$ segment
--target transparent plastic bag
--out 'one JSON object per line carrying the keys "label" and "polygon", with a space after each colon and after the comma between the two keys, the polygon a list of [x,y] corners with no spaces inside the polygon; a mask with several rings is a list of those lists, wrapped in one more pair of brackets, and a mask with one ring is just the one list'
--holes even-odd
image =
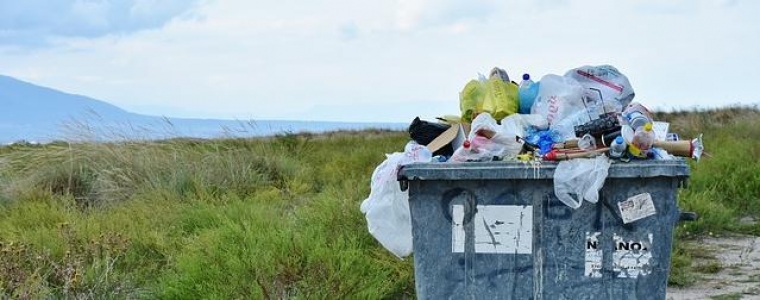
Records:
{"label": "transparent plastic bag", "polygon": [[503,157],[512,157],[518,155],[523,147],[523,142],[515,137],[525,137],[525,129],[529,127],[542,128],[546,128],[547,124],[545,119],[538,115],[527,115],[513,114],[506,117],[501,120],[501,125],[497,124],[496,120],[487,113],[482,113],[473,121],[471,130],[468,138],[472,140],[482,132],[487,132],[491,143],[490,147],[488,148],[491,152],[492,156]]}
{"label": "transparent plastic bag", "polygon": [[608,112],[612,112],[611,107],[614,111],[619,112],[631,102],[635,95],[632,87],[627,77],[618,71],[615,67],[608,65],[602,65],[598,66],[583,66],[568,71],[564,76],[575,79],[581,85],[584,87],[584,97],[590,106],[602,106],[602,101]]}
{"label": "transparent plastic bag", "polygon": [[[472,140],[478,135],[484,132],[488,133],[491,142],[498,146],[490,146],[491,156],[504,157],[513,157],[518,155],[523,148],[523,141],[515,137],[525,138],[527,128],[542,130],[548,127],[546,119],[540,115],[534,115],[512,114],[502,119],[500,126],[490,114],[486,113],[480,113],[473,121],[470,133],[467,139]],[[496,147],[501,145],[501,148]]]}
{"label": "transparent plastic bag", "polygon": [[494,118],[488,113],[479,113],[472,123],[470,131],[464,144],[455,150],[449,162],[456,162],[492,161],[494,157],[501,157],[506,146],[494,139],[499,133],[499,126]]}
{"label": "transparent plastic bag", "polygon": [[388,250],[398,257],[403,258],[412,253],[412,234],[411,219],[408,202],[408,191],[401,191],[397,179],[398,168],[403,165],[415,162],[429,162],[432,156],[427,148],[412,141],[407,144],[404,153],[397,152],[386,156],[386,160],[376,167],[372,175],[370,196],[361,203],[360,210],[365,214],[369,232]]}
{"label": "transparent plastic bag", "polygon": [[542,117],[538,115],[526,115],[514,114],[502,119],[501,126],[499,132],[494,138],[496,140],[506,145],[503,155],[505,157],[515,157],[523,150],[523,140],[519,140],[515,137],[526,138],[526,128],[546,128],[546,120]]}
{"label": "transparent plastic bag", "polygon": [[594,203],[598,202],[598,192],[603,186],[606,179],[611,162],[605,155],[601,155],[594,158],[579,158],[563,161],[558,164],[554,173],[554,189],[556,197],[562,202],[571,208],[576,209],[580,207],[584,199],[589,202]]}
{"label": "transparent plastic bag", "polygon": [[542,115],[548,122],[549,126],[579,111],[585,110],[585,106],[583,102],[583,87],[575,80],[571,78],[550,74],[541,77],[538,94],[531,109],[531,113]]}
{"label": "transparent plastic bag", "polygon": [[[580,109],[582,110],[577,110],[571,114],[555,122],[550,126],[551,130],[556,131],[563,140],[567,140],[576,138],[575,130],[575,126],[583,125],[592,120],[591,115],[586,109]],[[596,115],[595,118],[599,118]]]}

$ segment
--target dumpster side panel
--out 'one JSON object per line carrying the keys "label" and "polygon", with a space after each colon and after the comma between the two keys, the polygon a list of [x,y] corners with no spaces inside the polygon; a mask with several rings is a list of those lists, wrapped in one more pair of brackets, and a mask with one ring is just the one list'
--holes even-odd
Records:
{"label": "dumpster side panel", "polygon": [[[665,299],[672,242],[672,232],[679,215],[676,203],[678,178],[670,177],[636,178],[608,178],[601,192],[599,203],[593,204],[586,202],[581,208],[574,210],[565,206],[550,192],[546,194],[538,209],[542,211],[540,244],[546,245],[546,249],[536,257],[537,281],[536,299]],[[630,201],[640,199],[648,194],[651,201]],[[636,221],[624,223],[624,216]]]}
{"label": "dumpster side panel", "polygon": [[536,190],[534,184],[523,180],[466,180],[462,181],[443,180],[439,181],[411,181],[409,190],[414,242],[415,277],[418,299],[533,299],[533,252],[534,242],[533,234],[534,222],[533,195]]}

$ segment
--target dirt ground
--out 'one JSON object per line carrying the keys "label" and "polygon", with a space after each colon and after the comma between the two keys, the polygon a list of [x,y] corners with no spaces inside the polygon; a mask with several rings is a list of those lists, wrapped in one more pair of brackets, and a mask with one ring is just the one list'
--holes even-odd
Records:
{"label": "dirt ground", "polygon": [[695,285],[685,288],[667,288],[667,300],[688,300],[711,299],[729,300],[742,299],[760,299],[760,237],[750,236],[730,236],[732,237],[705,238],[697,242],[713,257],[695,259],[695,264],[714,265],[715,273],[698,274],[702,278]]}

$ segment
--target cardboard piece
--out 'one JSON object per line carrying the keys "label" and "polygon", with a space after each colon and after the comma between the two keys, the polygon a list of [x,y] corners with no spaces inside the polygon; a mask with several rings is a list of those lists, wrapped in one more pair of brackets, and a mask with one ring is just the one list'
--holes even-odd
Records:
{"label": "cardboard piece", "polygon": [[692,142],[687,140],[677,141],[662,141],[656,140],[653,145],[655,147],[661,148],[665,150],[669,153],[676,156],[685,157],[693,157],[694,148]]}
{"label": "cardboard piece", "polygon": [[469,131],[469,124],[453,124],[450,128],[445,131],[428,144],[427,147],[432,153],[440,149],[449,144],[452,144],[452,148],[455,150],[461,146],[466,138]]}

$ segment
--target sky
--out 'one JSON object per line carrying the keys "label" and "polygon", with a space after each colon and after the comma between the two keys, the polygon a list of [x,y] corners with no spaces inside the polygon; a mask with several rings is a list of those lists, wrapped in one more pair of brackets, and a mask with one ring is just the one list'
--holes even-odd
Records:
{"label": "sky", "polygon": [[467,82],[495,66],[505,69],[514,81],[527,72],[537,79],[548,74],[563,74],[570,69],[586,65],[612,65],[629,78],[638,102],[653,109],[705,108],[741,104],[760,104],[760,0],[621,0],[615,1],[567,0],[514,1],[510,0],[396,0],[374,1],[336,0],[289,0],[269,1],[247,0],[0,0],[0,74],[68,92],[103,100],[133,112],[172,117],[341,121],[356,122],[410,122],[416,115],[428,119],[447,114],[459,115],[459,93]]}

